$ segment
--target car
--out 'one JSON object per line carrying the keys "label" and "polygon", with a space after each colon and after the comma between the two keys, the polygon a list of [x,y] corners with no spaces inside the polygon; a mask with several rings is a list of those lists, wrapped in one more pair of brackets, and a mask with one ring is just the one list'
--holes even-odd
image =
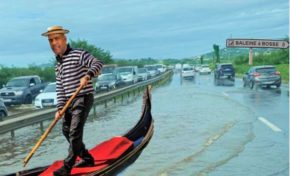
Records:
{"label": "car", "polygon": [[138,68],[138,81],[146,81],[148,78],[149,73],[147,69],[145,68]]}
{"label": "car", "polygon": [[49,83],[39,95],[35,98],[34,105],[36,109],[38,109],[50,107],[56,107],[57,103],[56,83],[57,82],[52,82],[54,83]]}
{"label": "car", "polygon": [[221,81],[228,80],[232,81],[233,83],[235,80],[235,70],[232,64],[230,63],[220,63],[222,64],[217,64],[214,71],[214,79],[216,84],[219,85]]}
{"label": "car", "polygon": [[194,79],[195,75],[195,71],[194,71],[193,67],[189,66],[186,66],[182,68],[181,72],[181,76],[186,79],[187,78],[189,78]]}
{"label": "car", "polygon": [[156,64],[156,66],[157,70],[161,73],[163,73],[167,70],[165,65],[161,64]]}
{"label": "car", "polygon": [[4,118],[4,117],[8,116],[8,111],[6,106],[5,106],[4,102],[0,97],[0,120],[1,122]]}
{"label": "car", "polygon": [[111,73],[107,74],[101,74],[97,79],[97,81],[95,85],[95,90],[98,91],[104,90],[108,91],[116,88],[118,83],[117,82],[117,76],[114,74]]}
{"label": "car", "polygon": [[202,65],[200,69],[199,68],[199,73],[200,75],[205,74],[211,74],[211,70],[208,65]]}
{"label": "car", "polygon": [[5,86],[1,89],[0,90],[0,96],[3,100],[6,106],[12,105],[27,104],[31,104],[33,99],[45,88],[46,84],[47,83],[42,83],[42,82],[39,76],[35,75],[31,75],[29,76],[23,76],[15,77],[9,80]]}
{"label": "car", "polygon": [[158,75],[158,71],[157,68],[152,65],[145,65],[144,68],[146,68],[148,70],[149,74],[149,78],[152,78]]}
{"label": "car", "polygon": [[116,67],[117,69],[117,64],[109,64],[107,65],[103,65],[102,70],[101,68],[101,72],[102,74],[115,73]]}
{"label": "car", "polygon": [[277,87],[278,89],[281,85],[281,76],[279,71],[277,71],[276,67],[271,65],[265,65],[261,66],[254,66],[249,69],[245,74],[243,77],[243,87],[245,87],[249,86],[251,89],[265,86],[269,88],[273,85]]}
{"label": "car", "polygon": [[130,84],[134,84],[137,83],[138,79],[138,67],[136,66],[126,66],[122,67],[117,67],[116,70],[116,74],[118,74],[120,78],[121,83],[126,85]]}
{"label": "car", "polygon": [[198,72],[200,71],[201,67],[201,65],[195,65],[194,68],[195,71]]}

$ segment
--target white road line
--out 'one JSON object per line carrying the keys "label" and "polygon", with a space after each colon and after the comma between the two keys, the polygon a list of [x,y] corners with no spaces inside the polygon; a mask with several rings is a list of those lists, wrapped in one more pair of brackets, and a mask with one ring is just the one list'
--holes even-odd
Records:
{"label": "white road line", "polygon": [[257,118],[271,129],[276,132],[281,132],[282,130],[272,123],[268,121],[268,120],[262,117]]}
{"label": "white road line", "polygon": [[227,97],[229,97],[229,95],[227,93],[223,92],[222,93],[223,95]]}

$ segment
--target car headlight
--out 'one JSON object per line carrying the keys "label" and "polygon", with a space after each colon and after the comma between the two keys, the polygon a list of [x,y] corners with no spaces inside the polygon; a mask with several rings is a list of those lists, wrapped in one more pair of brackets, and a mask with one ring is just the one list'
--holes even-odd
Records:
{"label": "car headlight", "polygon": [[22,95],[23,93],[23,91],[15,91],[15,95]]}

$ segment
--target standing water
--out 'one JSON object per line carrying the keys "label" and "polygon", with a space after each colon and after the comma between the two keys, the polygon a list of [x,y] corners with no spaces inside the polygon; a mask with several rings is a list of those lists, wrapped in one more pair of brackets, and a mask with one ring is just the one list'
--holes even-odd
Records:
{"label": "standing water", "polygon": [[[253,123],[256,119],[250,109],[232,100],[213,91],[209,91],[199,86],[197,81],[191,80],[187,80],[181,81],[179,75],[174,75],[168,83],[160,87],[153,87],[152,94],[152,115],[154,119],[154,132],[153,137],[136,162],[119,174],[122,176],[174,176],[178,175],[182,176],[227,175],[258,175],[246,170],[240,173],[236,167],[227,167],[221,171],[217,169],[223,166],[236,157],[245,150],[246,145],[252,141],[255,137],[253,130]],[[141,114],[142,100],[142,95],[138,96],[122,103],[115,104],[111,104],[106,108],[100,105],[97,109],[97,117],[90,116],[85,127],[84,141],[87,148],[91,148],[98,143],[114,136],[123,134],[133,126],[139,119]],[[0,136],[1,145],[0,150],[0,174],[5,174],[19,170],[22,170],[22,161],[38,139],[42,133],[37,126],[31,126],[16,131],[15,138],[12,139],[9,134]],[[61,133],[61,123],[58,123],[49,136],[38,150],[27,166],[31,168],[38,166],[47,165],[51,164],[55,160],[62,159],[66,157],[68,145]],[[46,122],[46,126],[51,122]]]}

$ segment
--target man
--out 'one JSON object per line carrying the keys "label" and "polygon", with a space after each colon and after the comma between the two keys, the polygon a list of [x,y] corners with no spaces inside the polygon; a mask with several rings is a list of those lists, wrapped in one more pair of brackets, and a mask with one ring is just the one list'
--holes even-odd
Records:
{"label": "man", "polygon": [[[66,34],[70,31],[65,29],[60,26],[53,26],[48,28],[46,32],[41,35],[47,37],[52,51],[55,53],[57,61],[56,68],[56,79],[57,105],[57,111],[55,115],[55,119],[60,119],[61,117],[60,113],[66,102],[81,84],[83,88],[72,103],[65,112],[63,116],[63,124],[62,129],[65,137],[69,143],[69,153],[63,162],[63,166],[59,170],[54,171],[54,175],[57,176],[69,175],[71,171],[72,167],[88,167],[94,165],[94,159],[87,150],[82,140],[83,136],[83,130],[86,119],[93,104],[93,94],[94,90],[92,84],[91,78],[95,77],[100,73],[102,66],[102,62],[95,58],[89,53],[83,50],[71,48],[67,41]],[[80,162],[76,164],[75,163],[77,156],[81,158]]]}

